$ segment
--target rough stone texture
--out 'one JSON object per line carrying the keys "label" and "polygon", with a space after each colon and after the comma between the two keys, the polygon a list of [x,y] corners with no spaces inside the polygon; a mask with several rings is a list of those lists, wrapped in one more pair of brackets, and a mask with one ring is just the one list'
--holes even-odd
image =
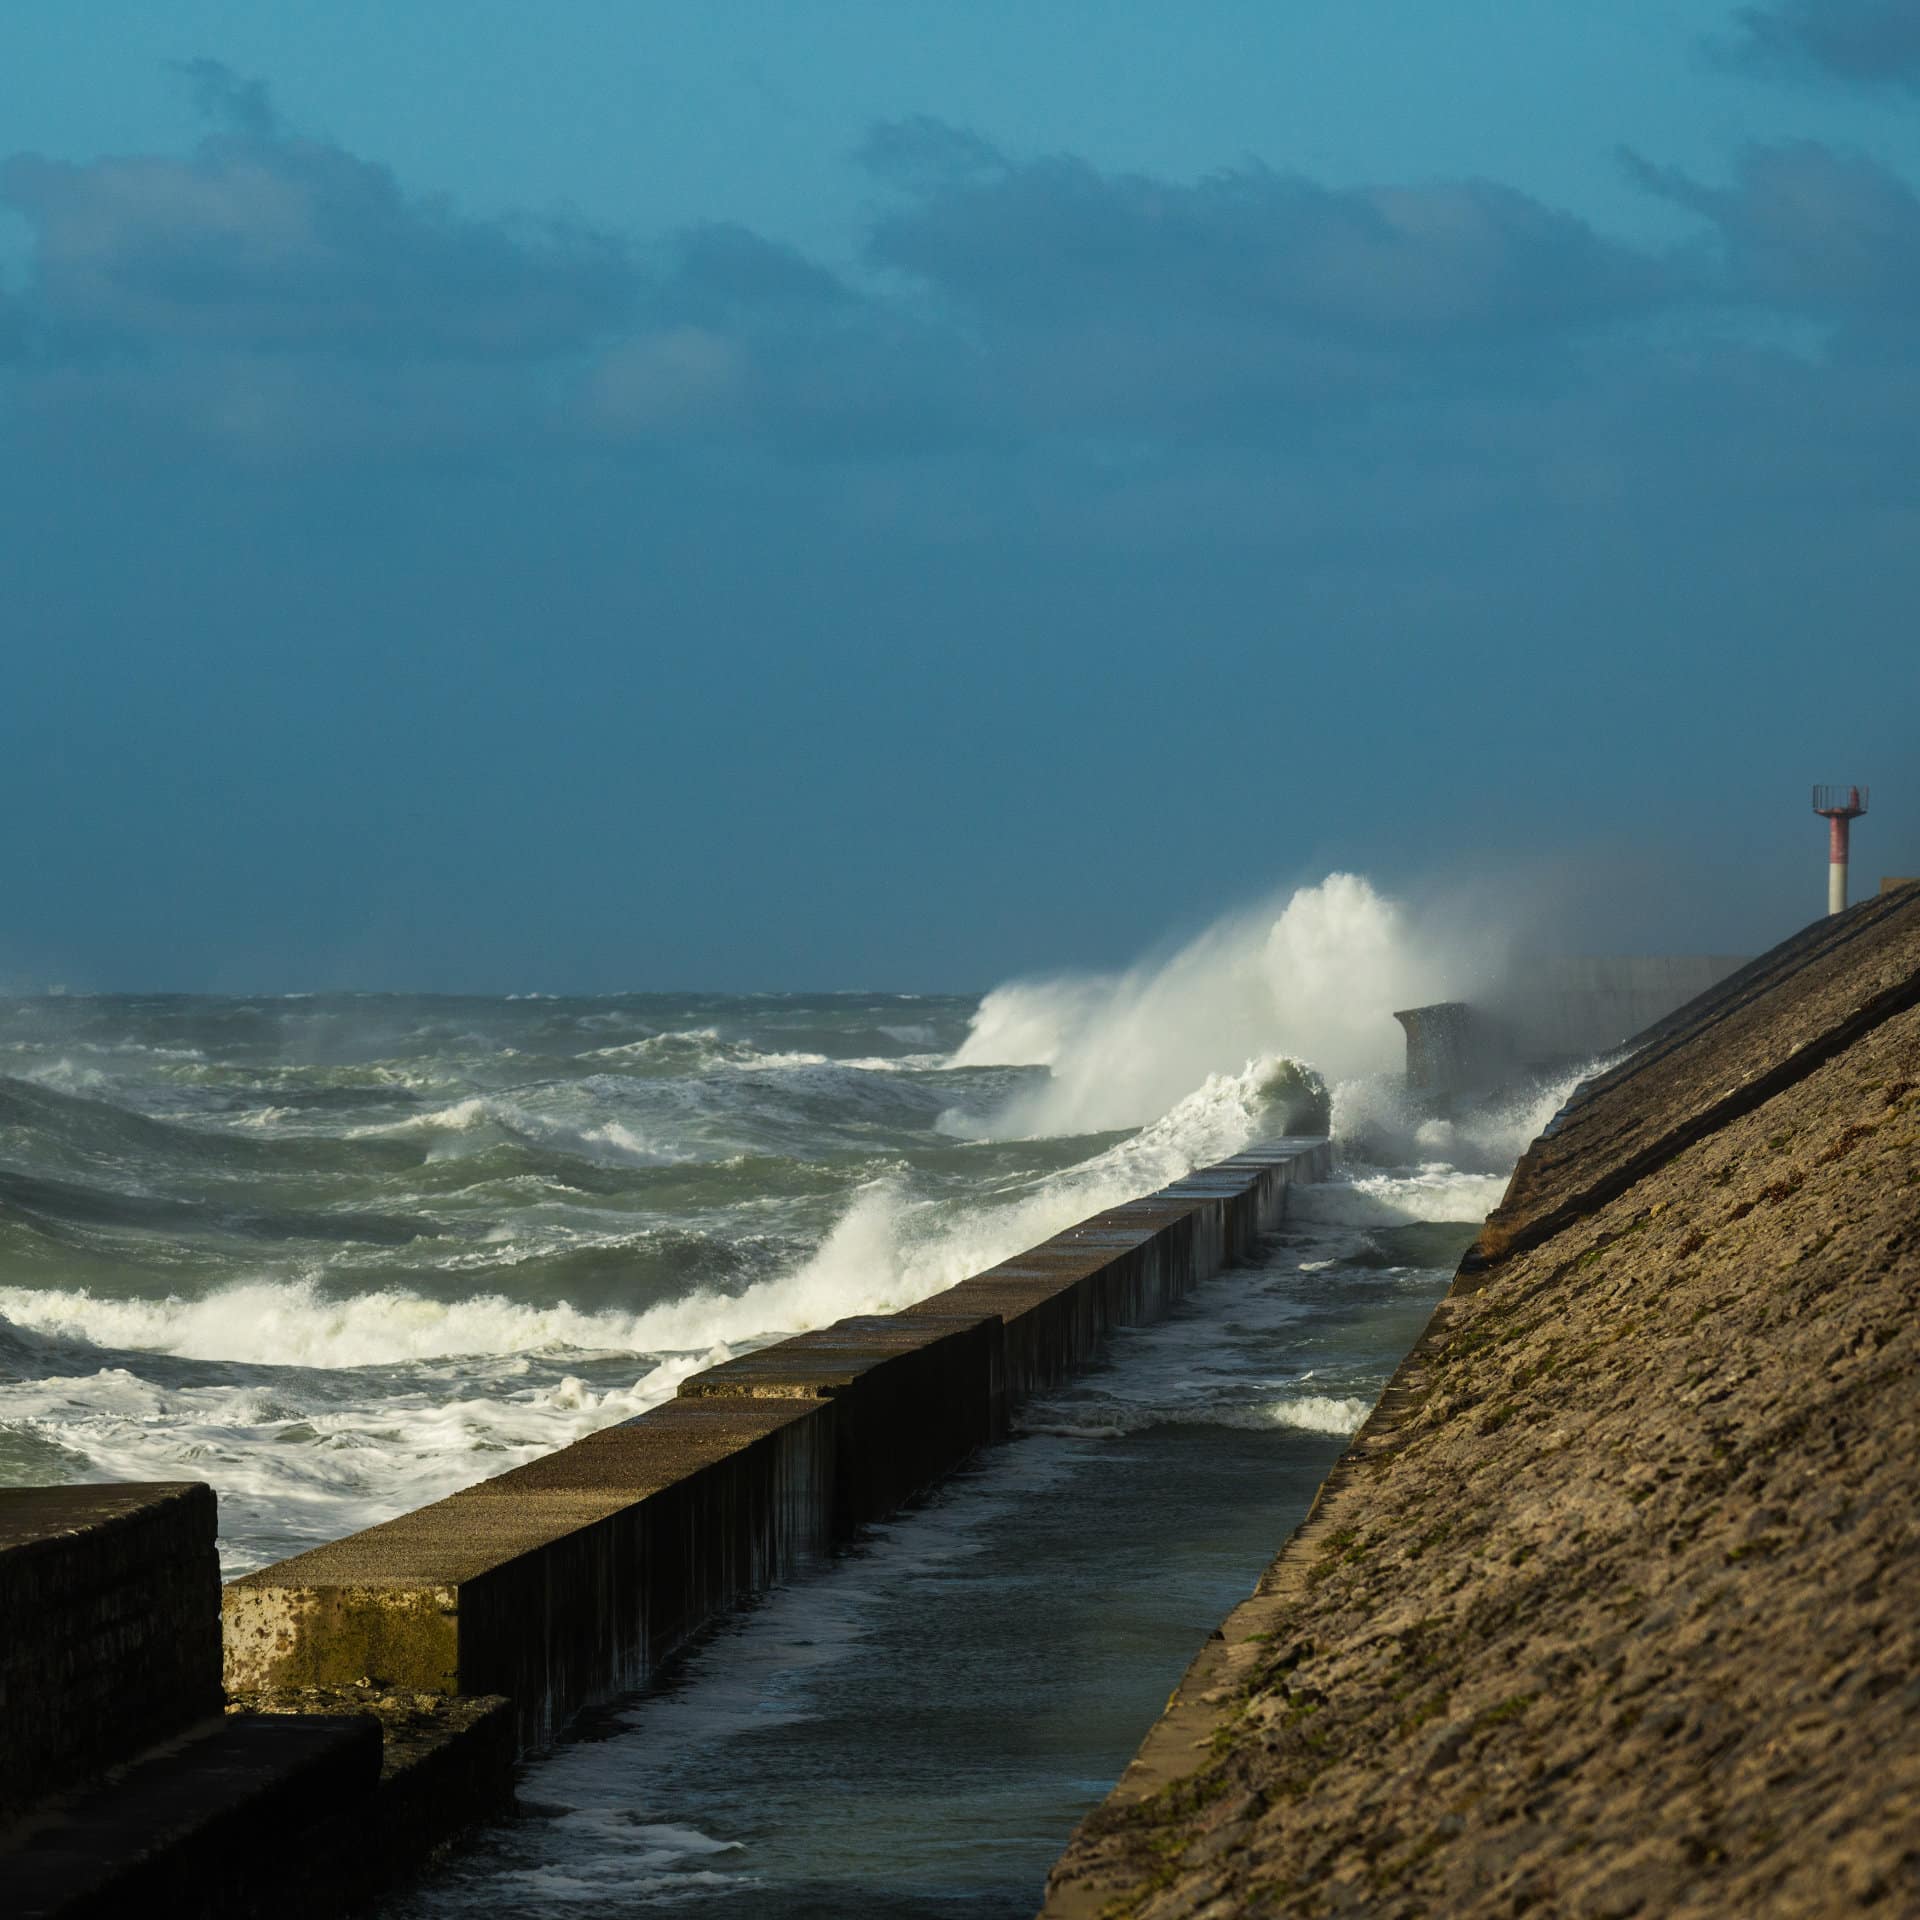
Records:
{"label": "rough stone texture", "polygon": [[1494,1259],[1546,1238],[1685,1146],[1767,1099],[1894,1010],[1920,1002],[1920,896],[1902,893],[1878,898],[1814,926],[1755,961],[1654,1028],[1628,1060],[1581,1088],[1553,1127],[1525,1156],[1478,1243],[1480,1256]]}
{"label": "rough stone texture", "polygon": [[[1085,1824],[1049,1885],[1048,1915],[1806,1915],[1920,1912],[1920,1088],[1920,1011],[1898,1003],[1920,972],[1920,902],[1905,894],[1773,957],[1767,1000],[1740,987],[1676,1025],[1660,1056],[1599,1085],[1581,1105],[1592,1154],[1628,1153],[1752,1078],[1747,1066],[1799,1056],[1801,1076],[1681,1145],[1520,1252],[1481,1248],[1259,1591],[1208,1645],[1112,1799]],[[1523,1163],[1505,1212],[1525,1224],[1598,1185],[1561,1131]],[[1849,1040],[1821,1061],[1821,1038],[1843,1028]],[[1881,1018],[1861,1029],[1858,1009],[1879,997]]]}
{"label": "rough stone texture", "polygon": [[219,1588],[214,1495],[205,1484],[142,1484],[0,1489],[0,1819],[44,1794],[57,1792],[220,1709]]}

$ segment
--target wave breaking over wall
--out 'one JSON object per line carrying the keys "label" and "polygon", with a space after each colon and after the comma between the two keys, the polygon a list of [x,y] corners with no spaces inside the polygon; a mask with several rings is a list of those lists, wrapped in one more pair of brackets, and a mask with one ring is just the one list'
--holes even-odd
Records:
{"label": "wave breaking over wall", "polygon": [[986,995],[953,1066],[1036,1065],[1048,1068],[1050,1080],[1018,1095],[996,1122],[1002,1130],[1069,1135],[1138,1125],[1162,1113],[1211,1074],[1239,1072],[1251,1061],[1297,1057],[1332,1082],[1395,1070],[1403,1052],[1395,1009],[1498,987],[1508,965],[1506,935],[1447,905],[1415,908],[1386,897],[1362,876],[1336,872],[1285,897],[1227,915],[1175,951],[1113,975],[1068,976],[1007,984]]}

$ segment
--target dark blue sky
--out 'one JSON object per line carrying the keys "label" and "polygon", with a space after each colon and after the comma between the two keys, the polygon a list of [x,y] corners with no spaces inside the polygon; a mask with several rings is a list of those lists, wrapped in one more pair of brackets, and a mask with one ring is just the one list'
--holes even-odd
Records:
{"label": "dark blue sky", "polygon": [[1810,781],[1871,780],[1857,872],[1920,871],[1920,0],[1772,0],[1760,5],[1089,5],[417,5],[14,0],[0,34],[0,872],[0,984],[220,988],[966,987],[1049,966],[1111,962],[1238,899],[1346,864],[1397,888],[1471,879],[1552,904],[1573,943],[1595,948],[1752,948],[1818,911],[1825,893]]}

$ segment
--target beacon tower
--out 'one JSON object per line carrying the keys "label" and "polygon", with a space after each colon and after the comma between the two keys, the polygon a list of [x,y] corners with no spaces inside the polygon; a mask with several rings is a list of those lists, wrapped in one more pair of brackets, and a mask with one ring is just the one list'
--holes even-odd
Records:
{"label": "beacon tower", "polygon": [[1828,914],[1838,914],[1847,907],[1850,826],[1853,819],[1868,811],[1868,789],[1861,787],[1814,786],[1812,802],[1813,810],[1830,821]]}

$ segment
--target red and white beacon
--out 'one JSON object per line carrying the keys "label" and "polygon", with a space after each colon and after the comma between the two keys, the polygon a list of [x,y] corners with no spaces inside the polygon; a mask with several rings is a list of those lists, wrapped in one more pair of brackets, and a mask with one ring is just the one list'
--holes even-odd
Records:
{"label": "red and white beacon", "polygon": [[1850,827],[1852,820],[1868,812],[1868,789],[1863,787],[1814,786],[1812,800],[1813,810],[1828,819],[1830,826],[1829,879],[1829,914],[1838,914],[1847,907]]}

